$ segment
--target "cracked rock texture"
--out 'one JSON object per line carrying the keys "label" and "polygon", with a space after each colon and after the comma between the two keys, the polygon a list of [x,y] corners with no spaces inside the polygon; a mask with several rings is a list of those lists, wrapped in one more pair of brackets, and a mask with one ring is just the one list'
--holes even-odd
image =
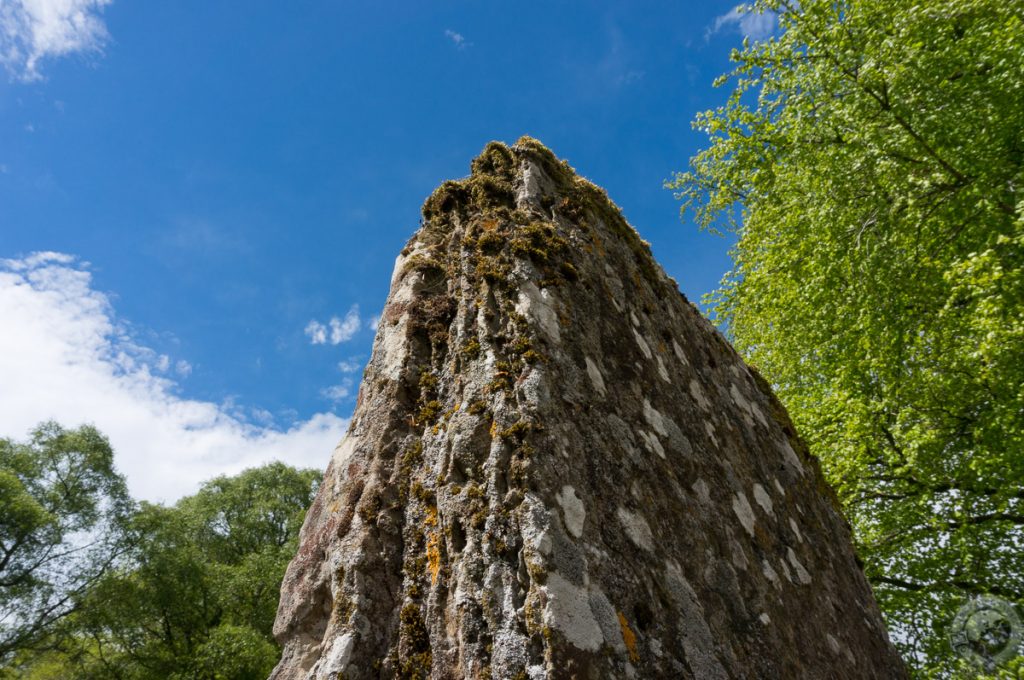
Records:
{"label": "cracked rock texture", "polygon": [[398,259],[349,432],[334,453],[283,584],[275,632],[285,651],[272,679],[367,678],[905,678],[852,549],[849,529],[819,471],[769,387],[682,295],[603,191],[585,180],[536,141],[525,137],[511,147],[492,142],[473,163],[469,178],[443,184],[423,206],[423,222]]}

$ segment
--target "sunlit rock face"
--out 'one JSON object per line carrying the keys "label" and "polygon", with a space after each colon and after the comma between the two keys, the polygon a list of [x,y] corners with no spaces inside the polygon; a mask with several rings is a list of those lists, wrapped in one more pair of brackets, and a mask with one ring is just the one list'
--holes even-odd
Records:
{"label": "sunlit rock face", "polygon": [[471,177],[442,185],[424,204],[422,226],[399,256],[349,434],[334,453],[285,579],[275,632],[285,651],[273,679],[340,678],[900,678],[905,676],[851,547],[849,530],[818,470],[768,386],[681,294],[607,196],[534,140],[524,138],[511,148],[494,143],[473,161]]}

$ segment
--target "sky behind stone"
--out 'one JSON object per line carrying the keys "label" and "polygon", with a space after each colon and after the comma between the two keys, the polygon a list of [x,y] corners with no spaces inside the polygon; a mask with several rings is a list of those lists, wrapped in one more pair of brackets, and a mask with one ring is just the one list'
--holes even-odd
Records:
{"label": "sky behind stone", "polygon": [[763,37],[773,29],[771,18],[739,15],[731,2],[302,2],[193,2],[147,3],[100,0],[0,0],[0,345],[0,436],[23,439],[34,424],[51,417],[69,426],[91,421],[110,437],[134,494],[166,501],[194,491],[202,480],[272,459],[323,469],[347,423],[397,253],[418,225],[420,205],[438,183],[467,174],[470,160],[492,138],[510,143],[525,133],[537,138],[610,194],[692,301],[714,287],[728,265],[728,241],[698,231],[662,184],[698,150],[704,138],[689,125],[696,113],[721,103],[726,93],[710,86],[744,36]]}

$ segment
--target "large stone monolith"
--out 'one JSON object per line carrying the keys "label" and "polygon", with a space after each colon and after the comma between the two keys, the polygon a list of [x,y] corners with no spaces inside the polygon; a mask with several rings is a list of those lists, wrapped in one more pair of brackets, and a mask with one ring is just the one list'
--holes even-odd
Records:
{"label": "large stone monolith", "polygon": [[493,142],[473,163],[469,178],[444,184],[424,203],[422,226],[399,256],[349,432],[335,452],[303,528],[299,551],[286,573],[275,631],[285,649],[274,679],[337,678],[600,678],[899,678],[906,677],[853,551],[849,530],[830,491],[771,389],[685,298],[607,196],[534,140],[524,138],[511,148]]}

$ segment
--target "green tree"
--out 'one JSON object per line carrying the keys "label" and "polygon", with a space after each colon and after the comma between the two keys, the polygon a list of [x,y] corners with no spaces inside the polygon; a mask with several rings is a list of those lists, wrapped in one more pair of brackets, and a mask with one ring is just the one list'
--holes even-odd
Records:
{"label": "green tree", "polygon": [[109,570],[125,549],[124,523],[133,508],[123,478],[115,471],[110,443],[93,427],[85,426],[69,431],[50,421],[39,426],[26,444],[0,438],[0,665],[11,658],[15,652],[37,645],[52,634],[56,625],[76,609],[83,594]]}
{"label": "green tree", "polygon": [[204,484],[197,494],[183,499],[172,507],[143,503],[129,525],[133,549],[123,567],[108,574],[91,588],[68,624],[71,634],[64,636],[51,654],[25,659],[21,673],[28,678],[64,677],[137,679],[242,680],[267,676],[280,654],[271,632],[285,567],[296,549],[298,531],[322,474],[273,463],[229,477],[219,477]]}
{"label": "green tree", "polygon": [[778,14],[778,35],[733,51],[734,71],[717,82],[733,86],[725,105],[699,115],[694,125],[709,134],[709,146],[668,184],[705,229],[734,232],[733,267],[708,301],[737,346],[775,387],[845,505],[865,567],[898,644],[921,675],[950,672],[955,663],[946,630],[957,608],[971,595],[987,592],[1019,603],[1024,601],[1024,125],[1024,14],[1019,3],[996,0],[800,0],[760,0],[749,10]]}

